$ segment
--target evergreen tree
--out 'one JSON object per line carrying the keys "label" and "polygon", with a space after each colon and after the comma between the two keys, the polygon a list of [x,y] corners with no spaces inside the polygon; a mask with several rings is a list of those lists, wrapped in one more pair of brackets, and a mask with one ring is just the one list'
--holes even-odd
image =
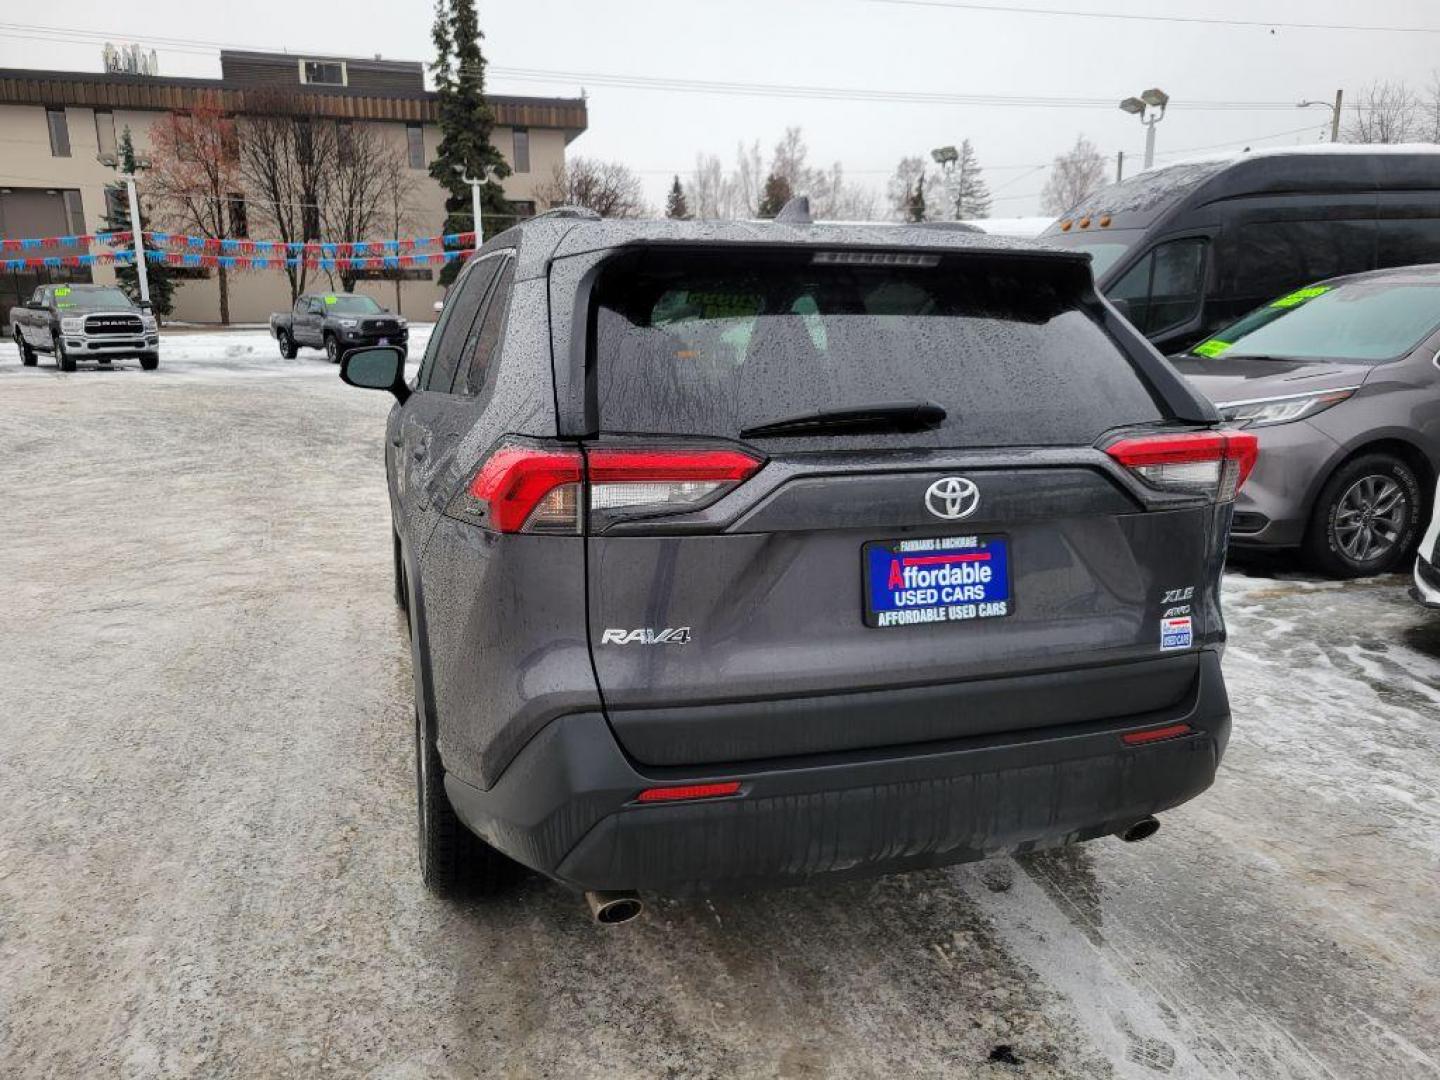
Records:
{"label": "evergreen tree", "polygon": [[666,217],[673,219],[689,219],[690,215],[684,192],[678,174],[674,178],[667,200]]}
{"label": "evergreen tree", "polygon": [[[446,190],[444,234],[474,231],[471,190],[463,177],[482,178],[481,199],[485,235],[493,235],[514,224],[513,211],[499,182],[512,171],[490,139],[495,119],[484,93],[485,62],[480,45],[483,35],[479,28],[475,0],[437,0],[432,36],[437,58],[430,66],[435,79],[441,139],[436,158],[429,164],[429,174]],[[462,264],[458,261],[445,264],[439,282],[448,285],[457,275]]]}
{"label": "evergreen tree", "polygon": [[771,173],[766,180],[758,208],[758,216],[762,218],[775,218],[792,196],[790,182],[783,176]]}
{"label": "evergreen tree", "polygon": [[925,177],[920,175],[907,201],[905,212],[907,221],[913,223],[924,222],[926,218],[926,206],[924,190],[925,186]]}
{"label": "evergreen tree", "polygon": [[982,219],[990,216],[991,198],[987,185],[981,177],[981,170],[976,156],[968,139],[964,139],[959,150],[959,156],[953,167],[952,175],[954,186],[953,208],[956,220]]}
{"label": "evergreen tree", "polygon": [[[147,282],[152,308],[157,317],[162,320],[169,317],[173,309],[173,295],[175,284],[170,268],[163,263],[147,262]],[[104,226],[107,232],[132,232],[130,216],[127,186],[124,180],[118,179],[106,186]],[[138,272],[133,261],[125,263],[116,263],[115,274],[118,286],[133,300],[139,303],[140,295]],[[133,174],[136,163],[131,131],[126,125],[117,146],[117,172]],[[145,228],[143,203],[141,230]]]}

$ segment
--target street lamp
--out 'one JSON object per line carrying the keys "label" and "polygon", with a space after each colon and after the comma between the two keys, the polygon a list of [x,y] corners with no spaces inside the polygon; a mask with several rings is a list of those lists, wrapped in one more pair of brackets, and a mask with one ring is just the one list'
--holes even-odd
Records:
{"label": "street lamp", "polygon": [[463,165],[454,165],[454,170],[461,175],[462,181],[470,186],[472,193],[472,212],[474,227],[476,249],[483,245],[483,233],[481,199],[481,187],[484,183],[482,169],[482,179],[471,178]]}
{"label": "street lamp", "polygon": [[[143,230],[136,186],[136,172],[151,167],[151,160],[145,157],[133,156],[134,172],[120,172],[120,177],[126,182],[134,255],[142,309],[148,309],[151,304],[148,283],[148,276],[143,243]],[[117,154],[99,154],[96,159],[101,163],[118,170],[120,166]]]}
{"label": "street lamp", "polygon": [[1297,103],[1297,108],[1320,106],[1331,110],[1331,136],[1329,140],[1333,143],[1338,142],[1339,125],[1341,116],[1343,95],[1343,90],[1337,89],[1333,105],[1329,102],[1317,100],[1305,100]]}
{"label": "street lamp", "polygon": [[[1158,88],[1149,88],[1137,97],[1128,97],[1119,103],[1119,108],[1126,113],[1138,116],[1146,129],[1146,147],[1143,167],[1147,169],[1153,165],[1155,136],[1154,127],[1164,116],[1170,99],[1168,94]],[[1154,115],[1147,117],[1147,111],[1154,109]]]}
{"label": "street lamp", "polygon": [[952,165],[959,160],[959,154],[957,148],[952,145],[934,149],[931,153],[932,158],[935,162],[943,167]]}

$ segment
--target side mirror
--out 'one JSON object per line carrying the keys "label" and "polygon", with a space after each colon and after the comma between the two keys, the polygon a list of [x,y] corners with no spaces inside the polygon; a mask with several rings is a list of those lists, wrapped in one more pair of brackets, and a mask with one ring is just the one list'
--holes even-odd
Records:
{"label": "side mirror", "polygon": [[341,380],[350,386],[390,391],[402,406],[410,395],[411,391],[404,381],[404,359],[399,349],[390,347],[373,347],[352,351],[343,358],[340,371]]}

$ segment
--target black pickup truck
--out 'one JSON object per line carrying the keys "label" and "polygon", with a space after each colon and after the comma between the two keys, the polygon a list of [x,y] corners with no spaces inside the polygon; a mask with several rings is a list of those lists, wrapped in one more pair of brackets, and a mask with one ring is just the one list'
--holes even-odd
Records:
{"label": "black pickup truck", "polygon": [[350,293],[300,294],[290,312],[273,314],[270,318],[270,328],[284,358],[293,359],[301,346],[323,349],[331,363],[339,363],[345,354],[362,347],[384,345],[398,347],[404,355],[408,347],[407,321],[384,308],[369,296]]}
{"label": "black pickup truck", "polygon": [[159,336],[156,318],[133,303],[121,289],[110,285],[52,284],[38,286],[27,301],[10,309],[11,334],[25,366],[35,366],[40,352],[51,354],[59,371],[75,372],[78,359],[96,360],[105,365],[118,358],[138,357],[143,370],[154,370],[159,364]]}

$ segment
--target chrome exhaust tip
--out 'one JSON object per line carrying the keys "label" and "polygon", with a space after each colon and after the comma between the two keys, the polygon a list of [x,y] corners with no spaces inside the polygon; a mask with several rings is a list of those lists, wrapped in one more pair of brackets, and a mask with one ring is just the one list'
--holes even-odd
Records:
{"label": "chrome exhaust tip", "polygon": [[1137,842],[1147,839],[1155,834],[1160,829],[1160,822],[1153,816],[1147,816],[1131,824],[1119,833],[1120,838],[1126,842]]}
{"label": "chrome exhaust tip", "polygon": [[637,892],[627,891],[587,891],[584,895],[593,920],[600,925],[617,925],[629,922],[638,917],[644,911],[644,905]]}

